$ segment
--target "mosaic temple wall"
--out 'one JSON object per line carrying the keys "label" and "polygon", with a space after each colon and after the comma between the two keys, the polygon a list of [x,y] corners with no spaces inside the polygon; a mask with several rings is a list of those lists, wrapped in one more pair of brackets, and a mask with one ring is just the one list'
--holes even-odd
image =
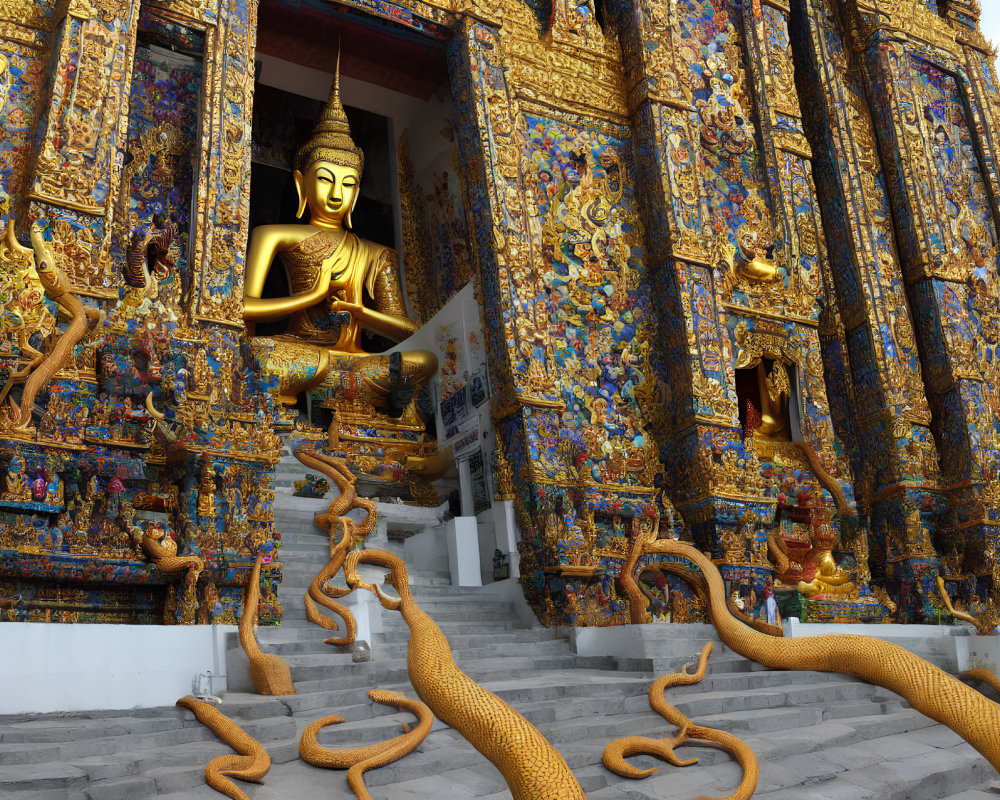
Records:
{"label": "mosaic temple wall", "polygon": [[[269,563],[262,622],[278,620],[279,538],[273,526],[273,471],[286,433],[315,434],[279,402],[275,377],[260,366],[243,313],[251,196],[251,121],[256,50],[331,73],[327,28],[348,31],[344,68],[359,78],[363,44],[367,79],[424,101],[438,91],[433,114],[408,113],[410,130],[391,129],[403,283],[413,317],[426,321],[472,278],[481,309],[496,447],[492,480],[496,502],[513,501],[519,528],[520,579],[527,599],[545,624],[601,625],[704,619],[704,598],[691,565],[656,555],[657,537],[690,539],[720,565],[736,613],[771,631],[768,598],[809,621],[920,621],[940,618],[939,574],[959,607],[988,615],[1000,591],[1000,448],[997,341],[999,103],[990,47],[978,30],[976,0],[760,0],[402,1],[246,0],[73,0],[51,4],[0,0],[0,208],[7,233],[0,247],[0,285],[9,306],[0,327],[0,610],[12,619],[208,622],[235,619],[242,585],[258,553]],[[399,422],[346,394],[347,378],[310,399],[332,417],[330,441],[361,476],[391,471],[411,502],[433,502],[434,489],[406,477],[407,456],[433,452],[433,437],[410,406]],[[175,547],[184,564],[163,561],[149,540]],[[45,258],[62,270],[65,285],[53,287]]]}

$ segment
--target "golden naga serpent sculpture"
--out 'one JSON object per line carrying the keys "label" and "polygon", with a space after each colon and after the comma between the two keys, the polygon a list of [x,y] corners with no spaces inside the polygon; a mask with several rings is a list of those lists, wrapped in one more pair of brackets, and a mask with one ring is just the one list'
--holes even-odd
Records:
{"label": "golden naga serpent sculpture", "polygon": [[[454,728],[497,767],[505,778],[514,800],[586,800],[586,796],[563,758],[536,728],[508,704],[470,679],[455,663],[446,637],[429,616],[415,603],[410,590],[405,563],[398,557],[382,550],[373,549],[351,552],[346,559],[345,574],[349,587],[373,591],[385,608],[400,611],[410,630],[407,658],[409,678],[420,699],[445,723]],[[391,570],[387,581],[399,594],[398,598],[389,597],[378,587],[362,580],[356,570],[360,563],[374,564]]]}
{"label": "golden naga serpent sculpture", "polygon": [[[682,557],[699,569],[709,598],[708,612],[710,620],[721,640],[735,652],[770,668],[796,670],[810,670],[846,673],[899,694],[915,709],[950,728],[976,749],[1000,772],[1000,707],[956,678],[899,646],[869,636],[846,634],[826,635],[789,639],[764,635],[741,623],[727,611],[725,586],[720,573],[710,559],[690,544],[667,539],[646,543],[647,551]],[[671,569],[671,565],[664,563],[662,568]]]}
{"label": "golden naga serpent sculpture", "polygon": [[241,645],[249,660],[250,675],[256,692],[262,695],[285,696],[294,695],[295,691],[288,665],[277,655],[262,653],[256,640],[254,626],[258,611],[260,595],[260,578],[262,562],[262,556],[258,554],[247,585],[245,600],[238,628]]}
{"label": "golden naga serpent sculpture", "polygon": [[[686,766],[697,763],[698,759],[680,760],[673,749],[692,739],[718,746],[731,754],[743,769],[743,777],[737,789],[723,800],[749,800],[756,788],[759,774],[758,762],[751,748],[736,736],[719,730],[694,724],[688,717],[666,702],[664,692],[672,686],[698,683],[704,678],[710,654],[715,646],[709,641],[702,649],[696,671],[688,674],[686,664],[680,672],[663,676],[654,681],[649,691],[650,707],[671,723],[681,728],[675,736],[661,739],[635,736],[616,739],[609,743],[603,754],[602,760],[606,768],[622,777],[635,779],[647,777],[656,771],[656,766],[642,771],[626,762],[624,758],[644,754],[658,757],[676,766]],[[712,800],[705,796],[696,800]]]}
{"label": "golden naga serpent sculpture", "polygon": [[995,611],[989,609],[979,616],[975,616],[955,609],[946,588],[944,579],[939,575],[936,579],[938,592],[948,612],[957,619],[965,621],[974,625],[979,635],[992,635],[1000,621]]}
{"label": "golden naga serpent sculpture", "polygon": [[[305,596],[306,617],[310,621],[328,630],[338,630],[343,632],[341,636],[324,639],[327,645],[351,645],[357,636],[357,623],[350,609],[334,599],[345,596],[350,589],[326,586],[341,570],[347,554],[354,546],[356,541],[365,537],[373,531],[377,522],[377,512],[373,502],[358,496],[355,487],[357,478],[351,473],[345,460],[316,452],[315,443],[307,442],[296,446],[294,456],[304,465],[320,472],[330,478],[340,491],[325,513],[315,514],[314,523],[319,529],[330,531],[330,559],[312,581]],[[367,513],[365,520],[359,525],[345,515],[354,509],[364,509]],[[335,626],[334,620],[319,612],[317,604],[339,616],[343,622],[343,626]],[[338,522],[343,530],[340,540],[334,543],[334,530]]]}
{"label": "golden naga serpent sculpture", "polygon": [[177,546],[171,537],[165,537],[161,540],[148,533],[142,533],[141,547],[149,559],[167,579],[177,579],[192,569],[196,580],[204,569],[204,562],[199,556],[176,556]]}
{"label": "golden naga serpent sculpture", "polygon": [[[58,338],[50,353],[40,360],[26,379],[19,406],[19,416],[15,423],[16,428],[23,432],[31,431],[31,418],[35,398],[40,390],[54,377],[57,372],[73,360],[75,347],[89,330],[101,320],[100,312],[95,309],[86,307],[70,290],[70,279],[57,265],[53,256],[42,237],[41,230],[36,224],[30,228],[30,239],[35,258],[37,276],[47,296],[70,316],[69,326]],[[17,246],[20,251],[27,252],[27,248]]]}
{"label": "golden naga serpent sculpture", "polygon": [[261,744],[213,706],[189,695],[176,701],[176,705],[191,710],[197,719],[238,753],[220,756],[207,763],[205,773],[207,786],[235,800],[249,800],[248,796],[232,782],[231,778],[260,783],[271,767],[270,756]]}
{"label": "golden naga serpent sculpture", "polygon": [[313,766],[348,770],[347,777],[348,784],[360,800],[373,800],[364,783],[363,774],[367,770],[385,766],[398,760],[411,752],[424,741],[431,729],[435,716],[423,702],[406,698],[401,692],[371,690],[367,694],[372,701],[414,714],[418,720],[417,726],[412,729],[405,725],[403,734],[386,741],[355,749],[335,750],[321,746],[317,740],[317,734],[324,727],[345,721],[338,715],[326,716],[312,723],[304,730],[299,743],[299,754],[302,759]]}

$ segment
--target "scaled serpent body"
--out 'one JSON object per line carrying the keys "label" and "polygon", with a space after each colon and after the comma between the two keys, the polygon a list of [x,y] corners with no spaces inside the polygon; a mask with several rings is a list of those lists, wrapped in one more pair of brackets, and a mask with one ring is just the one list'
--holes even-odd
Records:
{"label": "scaled serpent body", "polygon": [[[410,591],[406,567],[401,559],[385,551],[374,549],[350,552],[347,559],[344,573],[351,588],[364,588],[374,592],[386,608],[400,611],[410,630],[407,659],[410,682],[420,697],[442,721],[454,728],[499,769],[507,782],[514,800],[586,800],[586,796],[563,758],[536,728],[503,700],[474,682],[456,666],[446,637],[430,617],[417,606]],[[356,571],[359,563],[375,564],[391,569],[389,582],[399,594],[399,599],[388,597],[379,588],[361,580]]]}
{"label": "scaled serpent body", "polygon": [[143,534],[141,541],[142,549],[162,574],[168,578],[176,578],[193,568],[197,577],[204,569],[204,561],[199,556],[176,556],[176,545],[170,540],[172,547],[168,547],[149,534]]}
{"label": "scaled serpent body", "polygon": [[[667,720],[680,728],[676,736],[663,739],[644,737],[625,737],[612,741],[605,749],[602,760],[606,768],[625,778],[644,778],[655,772],[656,768],[641,770],[626,762],[625,757],[646,754],[659,757],[676,766],[687,766],[697,762],[697,758],[681,761],[673,749],[691,738],[712,744],[731,753],[744,770],[740,786],[724,800],[749,800],[756,789],[759,775],[758,762],[751,748],[736,736],[720,730],[694,724],[688,717],[666,702],[664,692],[672,686],[693,684],[701,681],[707,669],[708,658],[714,646],[710,641],[702,648],[697,669],[694,673],[688,673],[685,666],[681,672],[668,674],[655,680],[649,691],[650,706]],[[706,797],[700,797],[695,800],[711,800]]]}
{"label": "scaled serpent body", "polygon": [[199,721],[211,730],[228,745],[236,750],[237,754],[219,756],[208,763],[205,772],[207,786],[235,800],[249,800],[248,796],[229,779],[233,778],[259,783],[269,770],[271,763],[270,756],[261,744],[213,706],[189,695],[176,701],[176,705],[191,710]]}
{"label": "scaled serpent body", "polygon": [[[295,448],[294,455],[305,466],[315,469],[331,479],[340,491],[325,513],[315,514],[314,523],[319,529],[330,531],[331,544],[329,561],[310,583],[304,599],[307,620],[328,630],[342,630],[342,636],[328,638],[323,641],[331,645],[351,645],[357,636],[357,623],[349,608],[333,599],[347,594],[349,590],[324,586],[327,582],[335,577],[342,567],[347,553],[354,545],[356,540],[371,533],[377,521],[377,512],[373,503],[365,498],[359,498],[355,488],[356,478],[350,471],[345,460],[316,452],[314,443],[302,443]],[[367,518],[358,527],[346,514],[355,507],[367,511]],[[342,618],[343,625],[335,627],[333,620],[318,611],[317,604]],[[341,540],[334,545],[333,530],[338,521],[344,526]]]}
{"label": "scaled serpent body", "polygon": [[990,670],[982,668],[976,668],[965,671],[961,674],[963,675],[986,684],[999,694],[1000,692],[1000,679]]}
{"label": "scaled serpent body", "polygon": [[734,619],[726,609],[724,583],[718,570],[708,557],[689,544],[672,540],[658,540],[651,545],[659,552],[683,557],[699,568],[706,583],[709,599],[708,614],[721,640],[737,653],[771,668],[797,670],[810,670],[846,673],[899,694],[916,710],[949,727],[979,751],[996,769],[1000,770],[1000,706],[942,670],[901,647],[869,636],[844,634],[826,635],[791,639],[771,637],[760,633]]}
{"label": "scaled serpent body", "polygon": [[299,754],[302,759],[313,766],[348,770],[347,776],[348,784],[360,800],[373,800],[364,785],[363,774],[367,770],[385,766],[398,760],[411,752],[424,741],[432,727],[434,715],[424,703],[406,698],[402,693],[382,690],[370,690],[367,695],[373,702],[390,705],[413,714],[418,718],[417,726],[392,739],[360,748],[337,750],[324,747],[317,742],[317,733],[324,727],[345,721],[338,715],[330,715],[313,722],[304,730],[299,743]]}
{"label": "scaled serpent body", "polygon": [[55,263],[53,256],[48,250],[37,226],[32,226],[30,233],[31,244],[36,256],[36,272],[47,296],[70,314],[70,325],[58,338],[52,350],[29,375],[22,391],[17,427],[23,430],[29,428],[35,398],[40,390],[73,358],[75,347],[87,332],[88,328],[100,319],[99,311],[88,309],[70,290],[69,278]]}
{"label": "scaled serpent body", "polygon": [[263,695],[286,696],[296,694],[288,665],[277,655],[262,653],[256,640],[253,627],[258,610],[260,595],[260,576],[263,556],[258,555],[251,573],[246,591],[246,597],[238,628],[241,645],[248,658],[250,666],[250,675],[256,692]]}

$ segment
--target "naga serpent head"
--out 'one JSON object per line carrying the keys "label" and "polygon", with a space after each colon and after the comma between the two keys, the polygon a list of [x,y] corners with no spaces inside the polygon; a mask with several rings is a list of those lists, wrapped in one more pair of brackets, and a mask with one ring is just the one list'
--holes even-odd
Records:
{"label": "naga serpent head", "polygon": [[[385,608],[391,610],[400,610],[404,602],[412,604],[412,596],[410,592],[406,567],[404,562],[395,555],[379,549],[352,551],[347,557],[344,568],[345,578],[351,589],[362,588],[374,593]],[[400,594],[399,598],[394,598],[382,592],[381,587],[362,580],[355,570],[360,562],[389,568],[390,572],[387,582]]]}
{"label": "naga serpent head", "polygon": [[58,267],[47,243],[42,236],[41,228],[36,224],[31,226],[30,233],[30,240],[35,256],[37,274],[46,292],[51,298],[56,299],[67,293],[69,289],[68,280],[64,273]]}

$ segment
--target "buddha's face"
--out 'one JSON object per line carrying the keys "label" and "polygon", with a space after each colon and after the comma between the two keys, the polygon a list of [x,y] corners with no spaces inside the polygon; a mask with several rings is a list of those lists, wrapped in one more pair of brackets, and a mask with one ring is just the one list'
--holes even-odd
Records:
{"label": "buddha's face", "polygon": [[298,171],[293,173],[300,200],[300,215],[302,205],[308,206],[310,213],[310,223],[324,227],[340,227],[348,217],[358,197],[360,177],[357,169],[324,161],[319,161],[311,165],[305,175]]}

